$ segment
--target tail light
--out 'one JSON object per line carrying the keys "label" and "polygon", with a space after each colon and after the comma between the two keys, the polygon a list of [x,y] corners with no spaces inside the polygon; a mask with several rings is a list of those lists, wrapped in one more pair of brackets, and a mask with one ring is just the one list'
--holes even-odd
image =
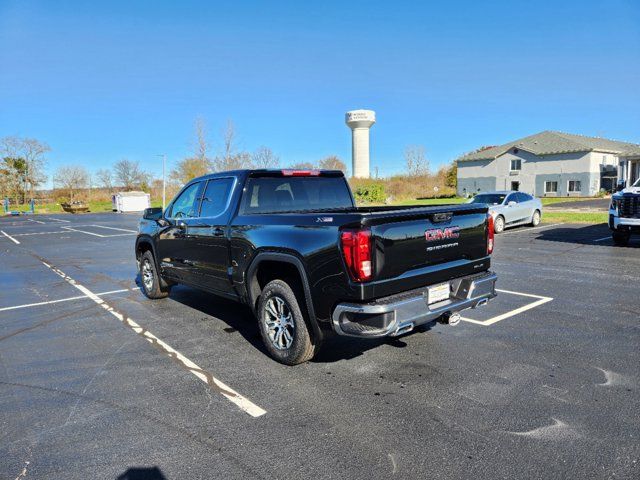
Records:
{"label": "tail light", "polygon": [[363,282],[372,279],[372,262],[371,231],[367,229],[358,229],[356,230],[343,230],[341,233],[341,242],[342,250],[347,268],[352,279],[357,282]]}
{"label": "tail light", "polygon": [[281,170],[282,175],[285,176],[301,177],[306,176],[318,176],[322,173],[318,170],[302,170],[288,169],[284,169],[286,170]]}
{"label": "tail light", "polygon": [[491,254],[494,249],[494,238],[495,234],[494,227],[494,218],[489,212],[487,215],[487,254]]}

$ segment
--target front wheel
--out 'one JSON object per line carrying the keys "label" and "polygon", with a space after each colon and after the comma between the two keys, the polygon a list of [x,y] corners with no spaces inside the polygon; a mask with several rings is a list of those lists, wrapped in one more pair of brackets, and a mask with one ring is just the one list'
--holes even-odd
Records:
{"label": "front wheel", "polygon": [[630,238],[630,234],[625,232],[612,231],[612,237],[615,244],[619,246],[626,246],[629,242]]}
{"label": "front wheel", "polygon": [[541,219],[541,215],[539,210],[535,210],[532,216],[531,226],[534,227],[538,226],[540,223]]}
{"label": "front wheel", "polygon": [[164,283],[157,270],[154,258],[151,251],[147,250],[142,255],[139,262],[141,286],[143,294],[151,299],[158,299],[167,297],[169,294],[170,286],[164,286]]}
{"label": "front wheel", "polygon": [[261,294],[257,312],[259,327],[262,339],[270,355],[279,362],[288,365],[295,365],[306,362],[314,356],[316,347],[312,342],[309,327],[302,313],[295,294],[287,283],[281,280],[273,280],[266,285]]}

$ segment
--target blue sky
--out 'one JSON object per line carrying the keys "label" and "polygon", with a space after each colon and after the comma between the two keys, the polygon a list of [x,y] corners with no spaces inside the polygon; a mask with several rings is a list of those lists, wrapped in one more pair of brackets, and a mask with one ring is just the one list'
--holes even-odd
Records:
{"label": "blue sky", "polygon": [[229,117],[235,122],[242,149],[252,150],[263,144],[272,148],[285,164],[337,154],[350,164],[350,133],[344,122],[344,112],[352,108],[376,109],[378,122],[372,129],[372,165],[384,176],[403,169],[402,150],[409,144],[424,145],[433,168],[479,146],[499,143],[547,129],[640,142],[640,1],[515,1],[381,2],[352,0],[338,2],[148,1],[70,2],[61,0],[36,2],[0,0],[0,135],[33,136],[51,145],[49,172],[63,164],[82,164],[95,171],[122,158],[137,160],[150,172],[160,174],[159,153],[167,153],[170,163],[189,154],[194,119],[200,115],[207,120],[214,146],[219,146],[220,131]]}

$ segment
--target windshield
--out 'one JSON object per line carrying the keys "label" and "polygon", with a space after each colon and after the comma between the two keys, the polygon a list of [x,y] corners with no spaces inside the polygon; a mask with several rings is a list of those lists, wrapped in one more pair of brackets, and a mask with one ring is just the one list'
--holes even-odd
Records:
{"label": "windshield", "polygon": [[476,196],[468,203],[482,203],[492,205],[498,205],[502,204],[507,194],[481,194]]}

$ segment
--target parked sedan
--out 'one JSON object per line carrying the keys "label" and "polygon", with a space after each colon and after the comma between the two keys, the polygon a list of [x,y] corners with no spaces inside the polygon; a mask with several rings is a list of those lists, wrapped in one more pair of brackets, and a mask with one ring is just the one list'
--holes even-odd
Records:
{"label": "parked sedan", "polygon": [[483,203],[489,205],[489,211],[493,217],[495,233],[501,233],[505,228],[513,226],[526,225],[536,226],[541,222],[542,208],[542,204],[539,199],[522,192],[512,191],[497,191],[478,194],[468,202],[471,203]]}

